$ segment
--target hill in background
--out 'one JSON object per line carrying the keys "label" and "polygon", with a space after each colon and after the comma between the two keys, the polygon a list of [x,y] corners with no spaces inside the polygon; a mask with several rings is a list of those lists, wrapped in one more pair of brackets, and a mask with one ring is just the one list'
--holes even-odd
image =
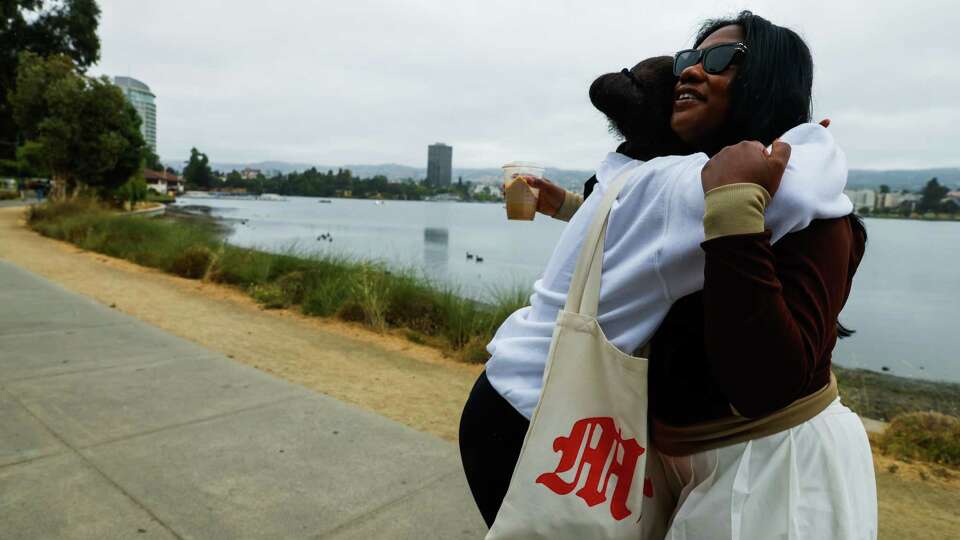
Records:
{"label": "hill in background", "polygon": [[[960,168],[933,168],[912,170],[877,170],[853,169],[849,171],[848,187],[853,189],[862,188],[878,189],[880,185],[884,184],[895,190],[907,189],[913,191],[919,190],[931,178],[937,177],[940,184],[953,189],[960,189]],[[285,174],[296,171],[301,171],[314,167],[322,171],[326,170],[349,169],[356,176],[364,178],[382,175],[393,181],[408,179],[420,180],[426,177],[426,169],[397,164],[363,165],[359,164],[335,165],[318,165],[277,161],[265,161],[252,163],[211,163],[212,168],[224,173],[234,170],[241,170],[248,167],[266,172],[279,172]],[[460,177],[466,182],[496,184],[502,181],[502,173],[500,168],[453,168],[454,183]],[[592,175],[594,171],[547,168],[546,177],[568,189],[581,189],[585,181]]]}

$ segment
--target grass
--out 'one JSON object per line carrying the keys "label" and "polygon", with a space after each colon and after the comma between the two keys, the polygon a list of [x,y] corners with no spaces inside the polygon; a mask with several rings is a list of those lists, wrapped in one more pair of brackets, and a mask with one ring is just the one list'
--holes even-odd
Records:
{"label": "grass", "polygon": [[833,369],[837,377],[841,395],[845,404],[861,415],[881,420],[888,421],[901,414],[918,411],[936,411],[960,418],[960,384],[930,381],[900,377],[866,370],[843,368],[834,364]]}
{"label": "grass", "polygon": [[890,219],[905,219],[931,221],[960,221],[960,212],[951,213],[941,212],[932,212],[920,213],[916,212],[906,215],[894,212],[872,212],[860,214],[867,218]]}
{"label": "grass", "polygon": [[246,291],[265,308],[296,308],[309,315],[339,318],[364,324],[379,331],[398,328],[413,341],[440,345],[469,362],[484,362],[488,357],[485,347],[502,321],[511,313],[526,304],[527,294],[521,290],[491,291],[491,303],[480,303],[460,295],[456,289],[437,285],[411,269],[398,271],[381,263],[328,255],[307,255],[291,250],[286,253],[272,253],[225,244],[216,225],[207,221],[127,216],[110,211],[89,200],[76,200],[32,206],[28,213],[28,226],[46,236],[67,241],[84,248],[192,279],[204,279],[237,287]]}

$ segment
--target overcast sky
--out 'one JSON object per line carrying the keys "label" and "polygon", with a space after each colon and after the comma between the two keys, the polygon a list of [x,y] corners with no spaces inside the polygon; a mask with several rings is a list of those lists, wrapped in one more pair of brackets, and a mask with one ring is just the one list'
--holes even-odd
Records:
{"label": "overcast sky", "polygon": [[427,145],[440,140],[454,146],[454,167],[489,167],[513,160],[539,161],[557,167],[591,169],[615,145],[603,118],[590,104],[586,93],[593,78],[651,56],[689,47],[701,20],[747,9],[798,31],[810,45],[815,61],[815,116],[832,118],[831,129],[846,150],[851,168],[918,168],[960,165],[960,104],[957,99],[960,77],[954,36],[960,8],[951,1],[896,1],[712,2],[593,1],[455,0],[167,0],[160,2],[101,0],[102,59],[93,73],[132,76],[148,84],[157,96],[159,153],[164,160],[184,160],[194,145],[218,162],[291,161],[335,165],[351,163],[396,163],[425,167]]}

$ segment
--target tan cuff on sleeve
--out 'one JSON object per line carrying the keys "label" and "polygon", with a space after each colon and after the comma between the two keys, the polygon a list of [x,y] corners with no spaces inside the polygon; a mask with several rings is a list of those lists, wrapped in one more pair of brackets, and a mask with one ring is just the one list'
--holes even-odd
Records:
{"label": "tan cuff on sleeve", "polygon": [[705,211],[703,223],[706,240],[722,236],[763,232],[765,227],[764,211],[771,198],[766,189],[756,183],[736,183],[722,186],[712,189],[705,194]]}
{"label": "tan cuff on sleeve", "polygon": [[557,212],[552,217],[559,220],[565,221],[569,221],[583,203],[584,199],[582,195],[566,190],[564,200]]}

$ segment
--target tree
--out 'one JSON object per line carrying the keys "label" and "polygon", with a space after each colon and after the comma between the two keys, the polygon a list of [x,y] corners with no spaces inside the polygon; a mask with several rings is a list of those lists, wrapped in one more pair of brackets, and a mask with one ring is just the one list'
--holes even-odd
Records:
{"label": "tree", "polygon": [[115,189],[111,193],[114,201],[122,205],[124,204],[129,205],[129,209],[134,209],[136,203],[147,199],[148,188],[141,169],[125,183]]}
{"label": "tree", "polygon": [[100,44],[97,34],[100,12],[96,0],[0,0],[0,159],[13,159],[18,145],[22,144],[24,140],[13,117],[12,109],[7,97],[17,89],[17,60],[20,53],[30,51],[43,57],[63,55],[71,60],[81,71],[99,60]]}
{"label": "tree", "polygon": [[890,188],[889,186],[885,184],[881,184],[880,187],[880,193],[890,193]]}
{"label": "tree", "polygon": [[208,189],[214,185],[214,176],[209,165],[209,160],[206,154],[199,152],[196,148],[192,148],[189,161],[183,172],[184,179],[189,186],[198,187]]}
{"label": "tree", "polygon": [[34,140],[39,137],[41,123],[51,115],[51,104],[47,94],[48,90],[66,80],[78,78],[78,71],[72,59],[62,55],[55,55],[45,59],[33,52],[24,52],[17,57],[17,68],[16,89],[7,96],[13,118],[19,128],[21,137],[25,140]]}
{"label": "tree", "polygon": [[921,199],[918,205],[918,212],[936,211],[940,209],[941,205],[941,200],[945,197],[949,190],[946,186],[941,186],[936,178],[932,178],[925,186],[922,192]]}
{"label": "tree", "polygon": [[13,114],[28,139],[21,147],[50,173],[55,183],[53,198],[62,197],[71,186],[80,189],[86,187],[94,188],[99,194],[123,184],[141,167],[145,143],[140,132],[140,118],[119,89],[106,78],[89,78],[72,69],[70,59],[60,55],[45,58],[28,52],[20,55],[16,90],[9,97]]}
{"label": "tree", "polygon": [[953,215],[960,212],[960,200],[948,198],[940,204],[939,211],[945,213]]}
{"label": "tree", "polygon": [[159,156],[147,145],[144,150],[144,166],[149,169],[157,171],[163,171],[164,167],[160,160]]}

